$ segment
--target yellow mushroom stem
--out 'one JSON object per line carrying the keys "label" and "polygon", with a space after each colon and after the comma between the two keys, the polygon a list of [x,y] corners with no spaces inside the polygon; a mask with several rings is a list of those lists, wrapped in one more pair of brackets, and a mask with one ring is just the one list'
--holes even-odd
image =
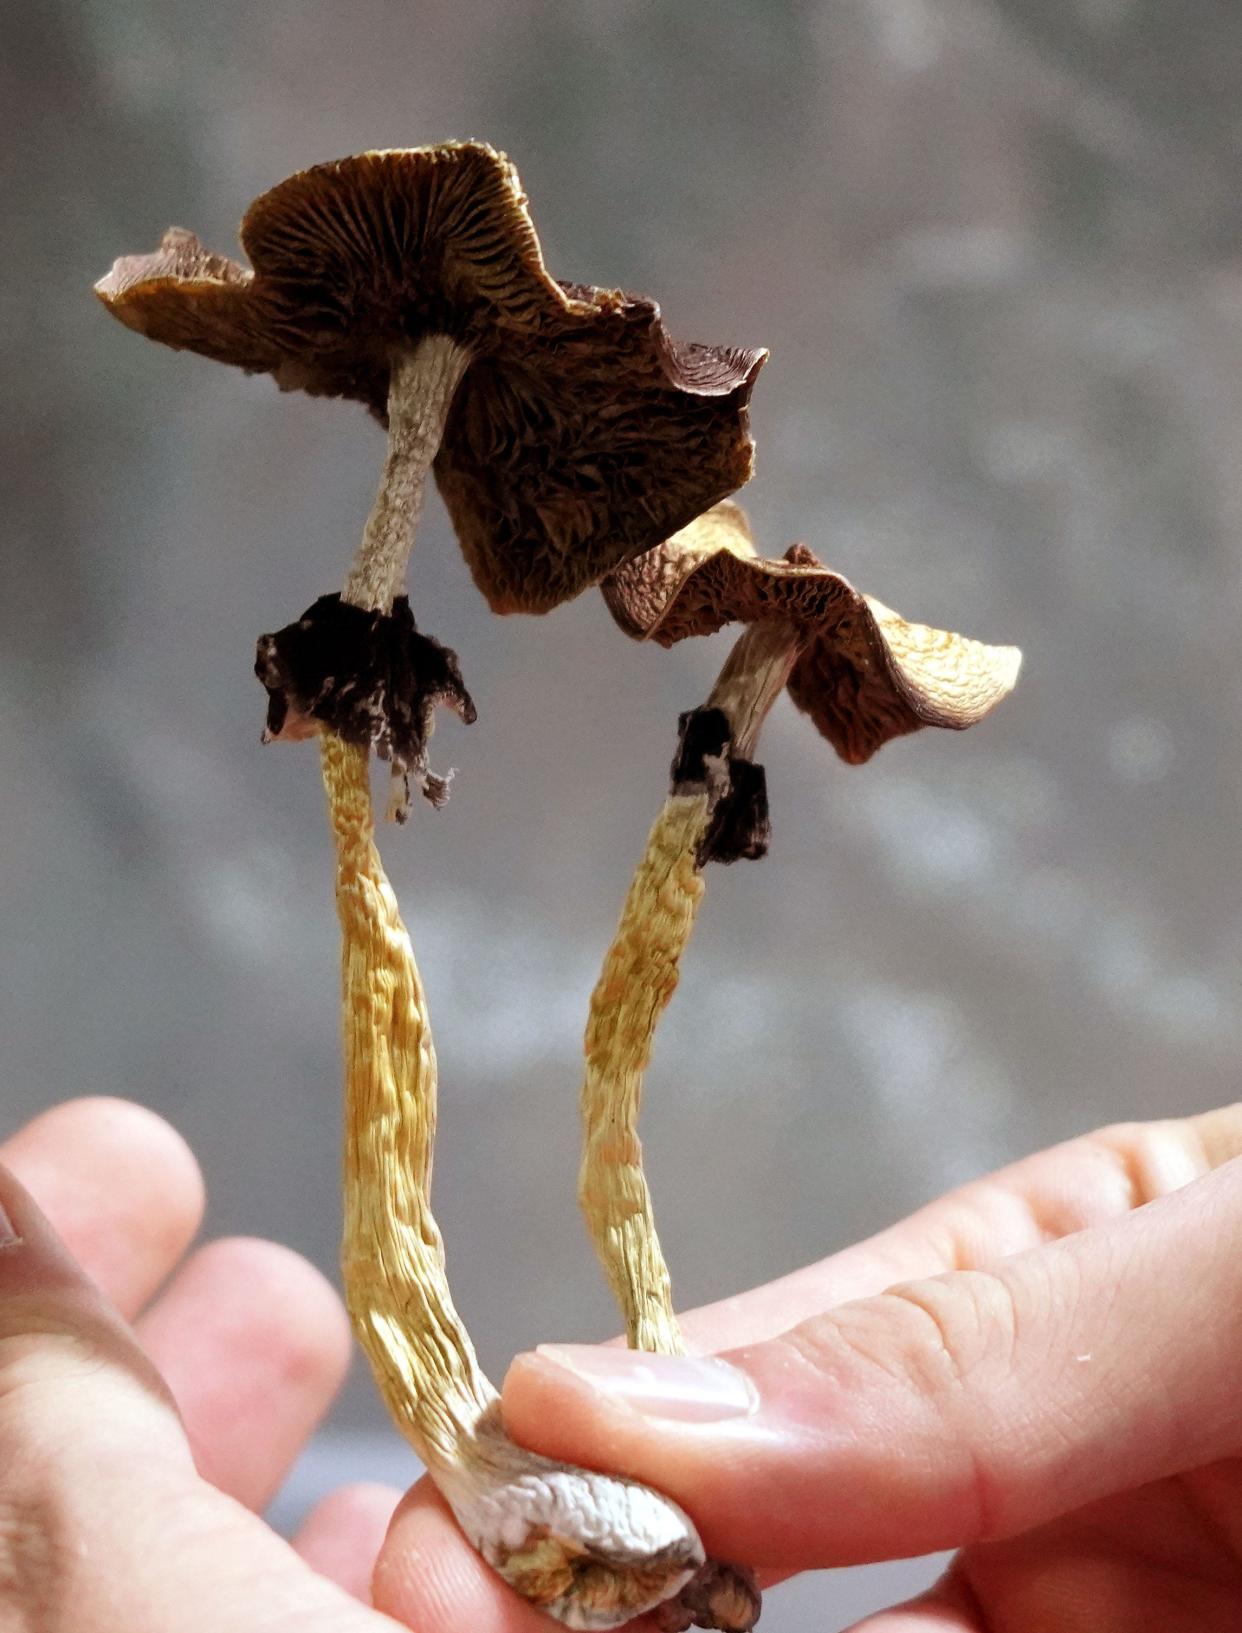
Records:
{"label": "yellow mushroom stem", "polygon": [[[725,765],[706,765],[700,784],[675,785],[657,817],[625,901],[617,931],[591,999],[585,1039],[585,1072],[580,1099],[584,1139],[578,1194],[588,1228],[626,1323],[630,1347],[676,1355],[684,1352],[667,1265],[659,1242],[637,1129],[644,1077],[658,1021],[672,996],[705,887],[699,861],[717,802],[729,789]],[[729,727],[729,755],[750,760],[765,717],[788,679],[801,644],[797,629],[782,619],[751,626],[732,649],[705,707],[722,711]],[[710,1561],[682,1601],[693,1599],[701,1625],[744,1631],[756,1622],[761,1602],[753,1574],[746,1568]]]}
{"label": "yellow mushroom stem", "polygon": [[345,1103],[343,1280],[352,1324],[394,1420],[426,1464],[469,1540],[504,1579],[529,1601],[573,1629],[609,1629],[660,1606],[665,1627],[686,1627],[691,1617],[677,1597],[701,1581],[704,1553],[693,1524],[676,1505],[642,1485],[551,1461],[517,1447],[502,1431],[496,1392],[483,1374],[449,1291],[441,1236],[429,1207],[437,1073],[427,1009],[410,942],[374,842],[368,751],[325,733],[321,743],[321,763],[336,854],[336,897],[342,932]]}
{"label": "yellow mushroom stem", "polygon": [[394,597],[401,592],[423,504],[428,473],[440,446],[450,405],[470,359],[470,352],[444,334],[431,334],[393,357],[388,394],[388,449],[381,484],[344,587],[342,600],[370,611],[390,613]]}
{"label": "yellow mushroom stem", "polygon": [[[673,789],[658,815],[627,895],[617,930],[591,998],[585,1041],[585,1070],[580,1099],[584,1144],[578,1195],[590,1234],[625,1318],[629,1347],[671,1354],[684,1352],[672,1299],[670,1277],[657,1234],[638,1132],[643,1080],[657,1024],[674,991],[705,886],[697,860],[722,786],[719,777]],[[788,621],[774,620],[751,626],[733,647],[706,704],[725,713],[737,757],[750,759],[765,717],[785,684],[799,651],[799,633]]]}
{"label": "yellow mushroom stem", "polygon": [[591,999],[585,1043],[586,1070],[581,1093],[584,1146],[578,1198],[623,1317],[630,1347],[669,1354],[685,1353],[672,1299],[670,1277],[658,1239],[637,1129],[644,1076],[657,1023],[678,982],[680,960],[690,936],[705,885],[695,859],[710,821],[711,799],[706,793],[670,796],[659,813],[627,896],[618,928]]}

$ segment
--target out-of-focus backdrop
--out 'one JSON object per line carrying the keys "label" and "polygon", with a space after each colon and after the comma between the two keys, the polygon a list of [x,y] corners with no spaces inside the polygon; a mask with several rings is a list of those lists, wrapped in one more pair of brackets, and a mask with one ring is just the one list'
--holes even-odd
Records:
{"label": "out-of-focus backdrop", "polygon": [[[268,1233],[333,1268],[338,1230],[337,937],[318,775],[310,749],[261,747],[252,642],[339,582],[377,483],[383,438],[359,407],[311,400],[143,342],[108,319],[89,289],[117,253],[147,250],[171,221],[232,252],[243,206],[292,169],[365,148],[477,135],[517,159],[554,274],[654,294],[679,337],[771,347],[752,407],[759,472],[744,501],[772,554],[798,539],[906,615],[1026,649],[1019,693],[971,734],[923,733],[850,770],[782,703],[763,741],[776,826],[769,860],[714,872],[682,987],[660,1033],[643,1127],[664,1239],[685,1304],[741,1289],[857,1238],[958,1180],[1094,1124],[1196,1110],[1237,1094],[1242,956],[1238,629],[1242,611],[1242,191],[1237,186],[1242,12],[1231,0],[611,0],[376,0],[255,6],[234,0],[43,0],[4,9],[0,89],[5,148],[0,649],[0,1066],[6,1126],[71,1093],[132,1095],[166,1114],[193,1141],[208,1174],[211,1231]],[[677,712],[701,700],[729,637],[662,652],[627,642],[593,593],[542,621],[488,615],[434,499],[411,573],[419,619],[461,650],[479,724],[441,726],[436,756],[460,768],[450,807],[384,839],[429,988],[443,1075],[436,1195],[456,1293],[491,1371],[539,1339],[604,1337],[616,1322],[575,1213],[576,1092],[585,1001],[666,778]],[[333,1422],[283,1500],[287,1520],[325,1479],[409,1468],[359,1367]],[[926,1563],[812,1578],[772,1595],[767,1627],[833,1629],[930,1573]]]}

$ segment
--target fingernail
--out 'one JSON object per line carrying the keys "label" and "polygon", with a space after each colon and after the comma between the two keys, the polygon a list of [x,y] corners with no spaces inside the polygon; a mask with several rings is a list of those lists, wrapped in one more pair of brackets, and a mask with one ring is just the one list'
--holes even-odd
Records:
{"label": "fingernail", "polygon": [[0,1250],[10,1248],[19,1244],[22,1239],[1,1201],[0,1203]]}
{"label": "fingernail", "polygon": [[652,1418],[685,1423],[717,1422],[749,1415],[758,1407],[758,1394],[746,1373],[720,1359],[681,1357],[592,1346],[543,1345],[536,1352],[542,1358],[569,1371],[608,1399]]}

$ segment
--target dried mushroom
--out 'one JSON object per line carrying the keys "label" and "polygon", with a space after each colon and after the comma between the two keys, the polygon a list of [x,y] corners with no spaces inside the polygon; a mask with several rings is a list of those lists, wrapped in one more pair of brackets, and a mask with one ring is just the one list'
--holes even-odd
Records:
{"label": "dried mushroom", "polygon": [[[787,667],[787,625],[754,625],[735,645],[705,705],[681,716],[670,787],[628,891],[617,930],[592,995],[584,1043],[585,1071],[579,1098],[585,1135],[578,1193],[587,1224],[626,1323],[628,1341],[633,1348],[676,1354],[683,1352],[668,1273],[659,1244],[637,1131],[643,1080],[658,1023],[678,984],[681,962],[704,892],[703,863],[764,854],[752,843],[717,855],[721,807],[731,802],[767,822],[762,769],[752,761],[761,727]],[[738,799],[738,789],[758,788],[754,800]],[[737,774],[739,764],[756,773],[751,784]]]}
{"label": "dried mushroom", "polygon": [[638,1483],[554,1462],[516,1446],[503,1431],[497,1394],[479,1367],[472,1344],[452,1301],[445,1271],[443,1243],[429,1204],[438,1070],[424,996],[409,938],[374,843],[368,751],[325,733],[320,753],[337,859],[336,896],[343,940],[342,976],[346,1083],[344,1282],[352,1324],[393,1418],[423,1459],[469,1540],[506,1581],[532,1603],[572,1628],[607,1630],[659,1606],[664,1628],[683,1629],[715,1599],[729,1607],[691,1522],[677,1505]]}
{"label": "dried mushroom", "polygon": [[593,995],[585,1043],[581,1201],[635,1346],[677,1353],[682,1345],[636,1134],[645,1068],[703,894],[703,864],[765,854],[768,798],[756,741],[773,702],[785,687],[846,761],[862,763],[890,738],[929,725],[962,728],[981,718],[1014,684],[1020,655],[904,621],[795,546],[778,562],[758,558],[740,509],[718,502],[751,475],[747,404],[764,352],[677,344],[666,333],[654,302],[550,278],[512,165],[481,143],[357,155],[292,176],[251,205],[240,232],[251,270],[174,228],[153,255],[120,259],[96,290],[117,319],[155,340],[274,378],[281,389],[361,400],[388,428],[384,478],[341,593],[321,597],[287,628],[259,639],[256,669],[269,694],[268,737],[320,737],[341,923],[346,1095],[344,1281],[351,1319],[391,1413],[421,1455],[473,1545],[529,1601],[573,1628],[608,1629],[650,1612],[664,1633],[699,1625],[742,1633],[759,1617],[760,1597],[751,1571],[707,1559],[692,1522],[674,1503],[635,1482],[558,1464],[513,1445],[448,1290],[441,1238],[429,1205],[438,1075],[424,999],[409,939],[375,846],[369,770],[371,748],[393,766],[395,816],[405,815],[411,778],[438,805],[448,785],[427,768],[427,746],[438,705],[475,716],[455,655],[417,627],[404,586],[429,470],[434,472],[476,583],[496,612],[543,612],[600,581],[615,617],[631,635],[665,644],[739,620],[746,625],[705,704],[683,715],[671,784]]}
{"label": "dried mushroom", "polygon": [[[638,1132],[643,1082],[659,1020],[671,999],[705,888],[701,871],[704,861],[762,855],[766,840],[766,797],[762,770],[752,759],[762,722],[788,671],[787,625],[781,621],[754,626],[738,641],[705,707],[683,715],[670,792],[650,833],[591,999],[584,1043],[585,1069],[579,1098],[584,1140],[577,1192],[588,1229],[626,1324],[629,1347],[673,1355],[685,1353],[667,1265],[660,1245]],[[697,1578],[696,1614],[701,1625],[744,1632],[758,1620],[762,1601],[754,1574],[749,1568],[709,1560]],[[666,1616],[665,1630],[687,1625]]]}
{"label": "dried mushroom", "polygon": [[115,316],[147,336],[273,377],[282,388],[361,399],[389,428],[383,481],[341,594],[320,597],[294,624],[259,640],[256,668],[269,693],[268,737],[318,737],[336,859],[336,897],[341,925],[346,1089],[344,1288],[353,1323],[391,1413],[421,1454],[471,1542],[526,1599],[574,1628],[606,1629],[658,1608],[662,1627],[748,1626],[749,1586],[706,1561],[695,1527],[676,1505],[637,1483],[556,1464],[513,1445],[450,1296],[429,1197],[437,1068],[413,952],[375,846],[368,763],[372,746],[393,765],[396,815],[403,816],[412,777],[435,804],[447,790],[425,761],[434,710],[441,703],[474,718],[455,655],[417,629],[403,583],[429,471],[434,470],[476,581],[497,611],[545,611],[657,542],[749,476],[752,453],[745,408],[763,353],[680,345],[666,336],[655,303],[604,290],[558,284],[547,275],[515,172],[504,157],[476,143],[361,156],[298,174],[255,202],[241,228],[253,271],[207,251],[189,233],[171,231],[155,255],[120,260],[96,289]]}
{"label": "dried mushroom", "polygon": [[619,1301],[633,1347],[677,1351],[680,1343],[667,1270],[658,1244],[636,1129],[644,1074],[659,1017],[671,997],[704,888],[700,870],[708,862],[763,857],[769,833],[766,780],[754,757],[760,731],[776,698],[785,687],[847,762],[863,763],[888,739],[932,724],[961,730],[982,718],[1014,686],[1022,654],[906,621],[795,546],[778,562],[758,558],[741,508],[724,502],[650,553],[614,573],[602,587],[612,613],[628,634],[667,645],[737,620],[748,626],[731,651],[705,704],[682,715],[669,795],[653,828],[592,999],[585,1043],[586,1068],[581,1097],[585,1142],[579,1194],[591,1233]]}
{"label": "dried mushroom", "polygon": [[[256,668],[270,696],[269,736],[294,735],[308,717],[392,758],[395,772],[415,774],[433,801],[443,797],[443,783],[425,775],[425,739],[411,741],[408,723],[421,714],[418,700],[393,694],[387,665],[363,662],[358,674],[300,668],[289,658],[290,630],[300,630],[300,647],[337,646],[344,606],[387,616],[402,589],[429,468],[433,470],[475,581],[496,612],[546,612],[658,543],[748,479],[753,461],[746,406],[765,352],[679,343],[666,333],[655,302],[616,291],[556,282],[547,272],[516,171],[505,156],[478,142],[424,148],[367,153],[297,173],[254,201],[243,220],[240,238],[254,270],[211,252],[188,232],[174,228],[152,255],[121,258],[95,289],[117,319],[150,338],[274,378],[282,389],[360,400],[389,428],[389,449],[382,484],[341,599],[323,598],[290,628],[262,639]],[[394,727],[389,715],[399,703],[405,719]]]}
{"label": "dried mushroom", "polygon": [[961,730],[978,722],[1013,689],[1021,659],[1017,648],[989,646],[963,636],[909,622],[876,599],[858,592],[845,578],[821,564],[805,545],[793,545],[782,560],[763,559],[756,554],[746,517],[738,505],[723,502],[651,552],[613,572],[602,589],[615,620],[632,636],[669,646],[688,636],[709,634],[731,622],[754,624],[784,620],[796,647],[785,683],[792,699],[847,762],[861,765],[890,739],[930,726]]}
{"label": "dried mushroom", "polygon": [[[844,758],[859,764],[890,738],[929,724],[963,728],[983,716],[1014,684],[1021,654],[906,622],[795,547],[782,562],[758,559],[741,509],[722,503],[656,550],[618,570],[603,586],[609,606],[627,633],[667,644],[741,619],[748,626],[731,651],[705,704],[682,715],[670,791],[650,833],[590,1004],[580,1105],[584,1133],[578,1192],[587,1226],[626,1322],[630,1347],[673,1354],[684,1352],[669,1275],[658,1237],[638,1132],[644,1076],[660,1016],[672,997],[704,890],[703,864],[764,856],[769,836],[766,782],[754,756],[763,722],[786,686]],[[717,1625],[750,1627],[760,1603],[752,1573],[743,1567],[712,1563],[712,1615]]]}
{"label": "dried mushroom", "polygon": [[769,836],[764,770],[753,758],[765,718],[785,686],[845,760],[861,764],[892,737],[929,725],[964,728],[981,719],[1013,688],[1023,653],[908,622],[819,563],[799,544],[777,563],[757,557],[743,510],[726,502],[604,582],[604,594],[615,618],[630,635],[671,645],[686,635],[705,635],[736,619],[746,623],[704,705],[682,715],[669,795],[654,824],[591,1001],[581,1105],[585,1137],[578,1196],[635,1348],[677,1351],[682,1343],[641,1161],[637,1128],[643,1080],[659,1018],[671,999],[703,892],[702,865],[764,856]]}

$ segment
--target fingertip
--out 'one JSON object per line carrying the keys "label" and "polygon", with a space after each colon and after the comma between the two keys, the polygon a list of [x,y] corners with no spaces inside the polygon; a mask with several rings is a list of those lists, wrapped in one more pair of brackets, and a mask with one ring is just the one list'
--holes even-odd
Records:
{"label": "fingertip", "polygon": [[[516,1356],[510,1365],[502,1385],[501,1410],[505,1430],[518,1445],[549,1458],[582,1467],[650,1483],[688,1508],[681,1482],[687,1472],[676,1426],[659,1426],[560,1358],[569,1353],[590,1356],[589,1347],[548,1345]],[[600,1356],[621,1360],[633,1352],[598,1346]]]}
{"label": "fingertip", "polygon": [[[590,1414],[594,1403],[585,1385],[580,1386],[572,1374],[538,1351],[519,1353],[510,1363],[502,1384],[501,1410],[506,1431],[522,1446],[552,1457],[562,1456],[564,1447],[575,1438],[575,1421],[583,1410]],[[568,1422],[562,1416],[562,1407],[568,1415]]]}
{"label": "fingertip", "polygon": [[206,1201],[202,1171],[184,1136],[160,1114],[145,1105],[114,1096],[85,1096],[61,1102],[34,1117],[5,1142],[5,1158],[19,1173],[23,1166],[44,1170],[50,1166],[52,1154],[69,1147],[91,1151],[100,1167],[120,1162],[133,1169],[158,1167],[164,1185],[175,1187],[187,1214],[194,1213],[196,1229]]}
{"label": "fingertip", "polygon": [[373,1607],[423,1633],[459,1633],[463,1627],[474,1633],[548,1633],[548,1619],[525,1602],[497,1576],[468,1543],[430,1479],[425,1477],[408,1492],[394,1515],[378,1559],[372,1581]]}
{"label": "fingertip", "polygon": [[45,1213],[72,1255],[124,1313],[132,1314],[152,1293],[189,1246],[201,1223],[206,1200],[202,1171],[184,1138],[163,1118],[148,1108],[119,1098],[91,1096],[63,1102],[34,1117],[0,1147],[0,1154]]}
{"label": "fingertip", "polygon": [[319,1502],[305,1519],[291,1542],[295,1550],[312,1569],[365,1603],[371,1603],[371,1581],[374,1565],[401,1495],[397,1488],[376,1483],[357,1482],[338,1489]]}
{"label": "fingertip", "polygon": [[[745,1561],[748,1565],[804,1567],[806,1560],[788,1540],[786,1487],[799,1479],[777,1437],[764,1431],[736,1433],[737,1425],[748,1425],[757,1401],[748,1375],[739,1367],[719,1357],[670,1357],[595,1346],[550,1346],[515,1357],[503,1384],[502,1411],[506,1429],[517,1443],[561,1461],[639,1482],[678,1504],[692,1520],[710,1558]],[[689,1391],[676,1386],[683,1367],[689,1379]],[[618,1379],[630,1398],[612,1392],[611,1384]]]}
{"label": "fingertip", "polygon": [[348,1322],[340,1298],[325,1276],[299,1253],[269,1240],[241,1236],[216,1239],[194,1252],[165,1293],[138,1325],[144,1344],[173,1373],[182,1361],[200,1373],[204,1351],[216,1353],[223,1377],[249,1370],[252,1361],[262,1361],[263,1386],[284,1396],[307,1393],[322,1402],[336,1393],[349,1367],[351,1344]]}
{"label": "fingertip", "polygon": [[216,1239],[198,1250],[180,1273],[177,1284],[186,1301],[226,1316],[230,1305],[237,1311],[237,1327],[231,1336],[245,1345],[246,1349],[279,1361],[280,1381],[289,1390],[310,1392],[320,1401],[334,1396],[346,1378],[351,1358],[351,1331],[340,1296],[324,1274],[294,1249],[263,1238],[237,1236]]}
{"label": "fingertip", "polygon": [[351,1350],[347,1319],[337,1294],[323,1275],[293,1250],[262,1240],[235,1236],[214,1241],[192,1255],[138,1326],[139,1338],[169,1383],[178,1404],[202,1475],[216,1486],[258,1510],[270,1499],[306,1440],[325,1415],[347,1372]]}

